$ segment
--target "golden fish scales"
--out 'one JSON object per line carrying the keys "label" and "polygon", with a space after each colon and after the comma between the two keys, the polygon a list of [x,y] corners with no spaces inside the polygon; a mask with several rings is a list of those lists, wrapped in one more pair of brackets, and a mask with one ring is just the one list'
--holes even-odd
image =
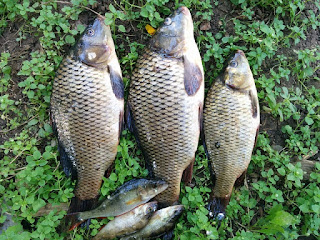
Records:
{"label": "golden fish scales", "polygon": [[105,172],[112,163],[117,152],[117,147],[119,140],[119,114],[123,109],[123,99],[117,99],[113,92],[110,79],[110,73],[106,70],[102,70],[88,66],[78,61],[75,61],[70,58],[66,58],[61,64],[56,76],[53,87],[53,91],[51,103],[51,110],[58,133],[59,139],[73,164],[76,168],[78,180],[75,195],[82,200],[92,199],[98,196],[102,178]]}
{"label": "golden fish scales", "polygon": [[128,102],[131,108],[133,120],[138,131],[138,138],[146,159],[147,163],[152,170],[155,176],[164,180],[168,183],[169,187],[155,198],[158,202],[171,204],[178,200],[180,191],[180,184],[182,173],[194,159],[197,147],[200,130],[199,121],[199,112],[202,107],[203,95],[203,83],[195,95],[189,96],[186,92],[184,82],[184,67],[182,59],[170,58],[154,52],[147,50],[145,54],[139,58],[137,65],[132,77]]}
{"label": "golden fish scales", "polygon": [[252,150],[254,145],[259,118],[252,118],[252,103],[247,91],[243,92],[231,89],[222,84],[221,79],[217,80],[209,91],[206,99],[204,111],[204,130],[206,138],[206,145],[216,180],[213,192],[215,197],[225,198],[230,197],[234,183],[239,176],[246,170],[251,159]]}

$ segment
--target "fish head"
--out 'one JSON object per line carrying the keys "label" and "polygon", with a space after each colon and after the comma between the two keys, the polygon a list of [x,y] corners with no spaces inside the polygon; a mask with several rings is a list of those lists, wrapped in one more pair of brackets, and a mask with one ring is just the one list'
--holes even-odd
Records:
{"label": "fish head", "polygon": [[[161,218],[166,222],[170,223],[174,223],[182,213],[184,210],[184,206],[182,205],[173,205],[175,206],[170,206],[166,208],[164,208],[158,211],[160,216],[161,215],[163,216]],[[161,210],[161,213],[160,212]]]}
{"label": "fish head", "polygon": [[157,30],[157,31],[150,41],[150,48],[158,52],[169,55],[174,55],[182,51],[189,39],[194,39],[193,30],[193,23],[191,13],[187,7],[182,6],[177,9],[173,14],[166,18],[161,26]]}
{"label": "fish head", "polygon": [[80,38],[75,48],[75,58],[84,63],[90,66],[103,68],[108,64],[110,57],[114,50],[114,44],[112,39],[112,35],[109,26],[105,25],[103,18],[99,17],[93,22],[93,24],[88,26]]}
{"label": "fish head", "polygon": [[144,187],[140,187],[139,192],[140,198],[142,201],[147,200],[147,201],[160,193],[165,190],[168,186],[168,185],[165,181],[161,180],[148,180],[148,184]]}
{"label": "fish head", "polygon": [[254,84],[254,80],[253,75],[251,71],[249,63],[243,51],[239,50],[237,50],[233,56],[230,59],[224,73],[224,80],[226,85],[231,88],[237,90],[247,90],[251,88]]}
{"label": "fish head", "polygon": [[151,217],[153,213],[157,210],[158,204],[156,201],[152,201],[154,202],[149,202],[145,204],[142,206],[143,210],[143,212],[142,210],[143,214],[149,217]]}

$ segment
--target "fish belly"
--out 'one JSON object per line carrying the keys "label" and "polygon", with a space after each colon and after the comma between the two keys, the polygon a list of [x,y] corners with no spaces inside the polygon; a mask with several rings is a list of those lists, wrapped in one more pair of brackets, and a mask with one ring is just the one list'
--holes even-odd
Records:
{"label": "fish belly", "polygon": [[167,189],[155,198],[158,202],[171,204],[179,199],[180,187],[181,177],[184,170],[194,159],[198,143],[199,133],[199,108],[203,94],[203,89],[193,96],[188,96],[185,90],[184,83],[184,69],[182,61],[172,58],[166,58],[156,53],[147,51],[138,61],[136,69],[133,75],[130,88],[129,101],[133,117],[138,133],[138,137],[148,165],[151,166],[154,176],[165,180],[169,185]]}
{"label": "fish belly", "polygon": [[54,82],[51,104],[51,110],[53,118],[57,128],[58,137],[68,156],[77,171],[77,185],[75,191],[75,196],[82,200],[91,199],[97,197],[104,173],[114,160],[117,151],[117,147],[119,140],[119,117],[120,111],[123,111],[123,100],[118,100],[113,93],[109,73],[105,70],[99,70],[85,65],[69,58],[67,58],[61,65]]}
{"label": "fish belly", "polygon": [[215,186],[213,191],[215,196],[225,198],[230,197],[233,186],[236,180],[247,168],[250,161],[255,139],[257,128],[257,120],[252,117],[252,107],[248,94],[230,89],[223,85],[220,81],[216,81],[208,93],[206,100],[204,112],[204,127],[206,144],[209,156],[216,179]]}

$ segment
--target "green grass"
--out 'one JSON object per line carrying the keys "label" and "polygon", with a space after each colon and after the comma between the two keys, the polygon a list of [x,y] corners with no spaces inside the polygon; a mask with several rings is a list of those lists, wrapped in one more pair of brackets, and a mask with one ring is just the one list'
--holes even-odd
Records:
{"label": "green grass", "polygon": [[[320,67],[320,45],[309,49],[297,48],[296,44],[307,41],[306,37],[311,28],[319,31],[320,23],[319,15],[305,7],[311,1],[320,10],[320,1],[261,0],[257,1],[233,0],[229,2],[235,10],[230,12],[232,18],[223,13],[219,24],[214,18],[224,1],[173,0],[141,1],[110,1],[105,14],[107,23],[111,25],[127,91],[136,60],[150,37],[143,28],[147,23],[156,28],[173,9],[183,4],[191,9],[194,18],[195,34],[204,64],[207,88],[221,71],[228,56],[236,49],[244,50],[248,58],[256,81],[262,114],[268,121],[278,122],[282,129],[277,134],[283,136],[282,151],[275,150],[267,130],[261,131],[247,174],[247,184],[234,191],[227,212],[227,217],[219,227],[216,221],[208,219],[208,211],[205,207],[211,192],[209,170],[203,147],[199,145],[194,172],[195,187],[182,186],[180,201],[186,208],[175,229],[176,239],[296,239],[300,236],[312,236],[319,239],[320,217],[320,162],[316,163],[314,171],[305,179],[299,160],[316,153],[320,145],[320,91],[312,85],[320,80],[315,73]],[[0,57],[0,111],[1,135],[5,141],[1,142],[0,149],[3,158],[0,162],[0,196],[1,212],[11,214],[16,224],[1,234],[0,239],[88,239],[96,234],[100,226],[109,220],[93,220],[89,232],[79,228],[73,232],[60,233],[59,225],[65,213],[54,210],[45,216],[35,217],[39,209],[49,203],[56,205],[69,202],[72,197],[75,183],[66,178],[60,167],[56,143],[51,128],[48,115],[52,81],[60,61],[67,54],[65,50],[74,44],[78,35],[86,27],[76,23],[80,16],[93,15],[87,8],[93,8],[95,1],[72,0],[72,4],[63,5],[52,1],[34,1],[0,0],[0,34],[7,33],[14,22],[20,27],[12,40],[17,41],[16,50],[30,38],[34,38],[37,49],[30,48],[24,54],[2,51]],[[135,177],[147,176],[142,156],[131,134],[125,130],[119,146],[114,170],[110,177],[103,180],[101,195],[105,197],[125,182]],[[211,21],[212,26],[216,25],[218,30],[200,31],[200,26],[205,21]],[[140,32],[125,33],[133,24]],[[264,19],[257,19],[258,9],[263,12]],[[3,213],[0,217],[0,224],[7,219]],[[142,34],[143,42],[133,36]],[[21,67],[17,68],[17,61],[22,57]]]}

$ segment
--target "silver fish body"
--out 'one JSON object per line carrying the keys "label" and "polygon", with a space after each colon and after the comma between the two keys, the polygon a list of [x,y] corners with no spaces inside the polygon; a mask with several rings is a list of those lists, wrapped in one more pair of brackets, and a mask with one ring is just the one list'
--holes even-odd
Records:
{"label": "silver fish body", "polygon": [[157,209],[157,202],[150,202],[139,206],[128,212],[115,218],[107,223],[93,239],[94,240],[102,240],[113,239],[124,235],[128,235],[140,230],[147,225],[152,215]]}
{"label": "silver fish body", "polygon": [[124,184],[115,191],[112,195],[102,202],[102,204],[93,210],[77,213],[77,220],[82,221],[90,218],[105,217],[118,216],[132,210],[136,207],[147,202],[158,194],[165,190],[169,186],[166,182],[162,180],[133,179]]}
{"label": "silver fish body", "polygon": [[161,236],[166,232],[170,230],[174,227],[176,221],[180,216],[182,213],[184,209],[183,205],[175,205],[173,206],[167,207],[159,210],[154,213],[151,218],[147,225],[144,228],[137,232],[131,235],[121,238],[121,240],[140,240],[151,239],[156,238]]}

